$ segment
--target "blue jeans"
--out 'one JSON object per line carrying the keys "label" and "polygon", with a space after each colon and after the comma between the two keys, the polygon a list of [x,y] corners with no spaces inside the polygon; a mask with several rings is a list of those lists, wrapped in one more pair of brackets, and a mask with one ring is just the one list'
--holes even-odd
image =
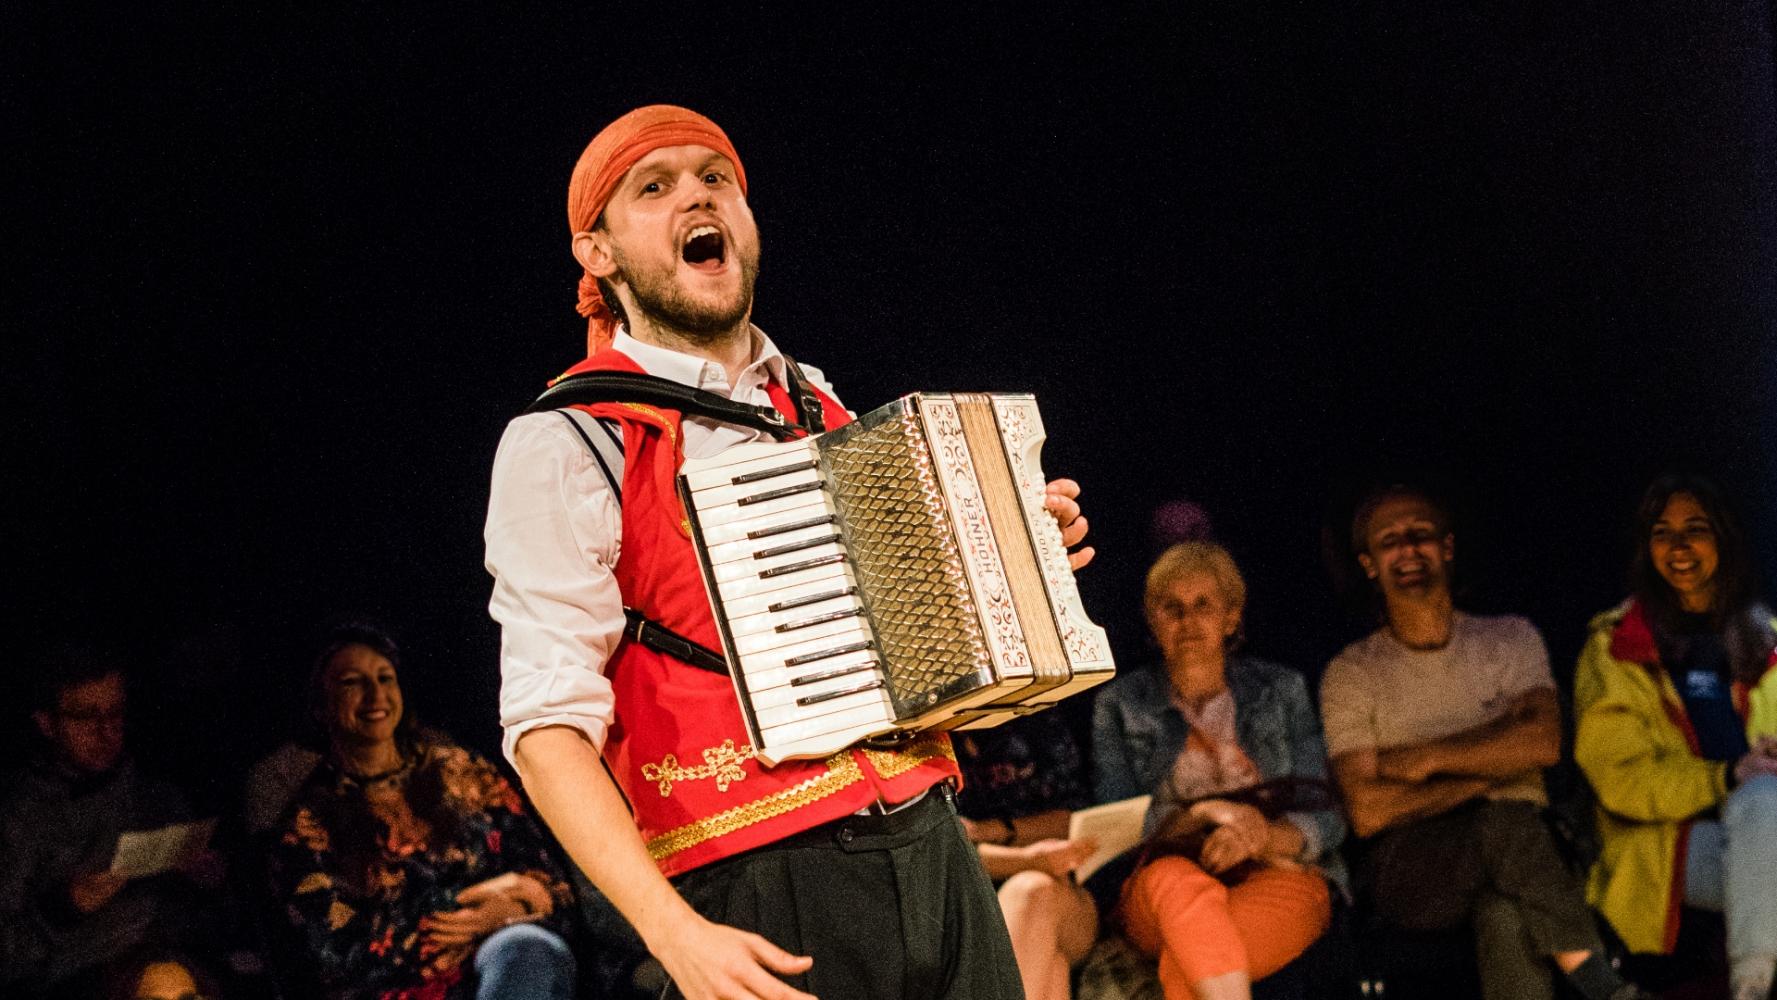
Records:
{"label": "blue jeans", "polygon": [[520,923],[505,927],[486,938],[475,951],[473,963],[477,978],[475,1000],[572,1000],[575,986],[575,961],[565,942],[553,932],[534,924]]}
{"label": "blue jeans", "polygon": [[1763,969],[1766,976],[1777,958],[1777,775],[1760,775],[1738,787],[1720,809],[1720,821],[1698,821],[1692,825],[1686,861],[1685,901],[1688,905],[1724,913],[1731,971],[1736,979]]}

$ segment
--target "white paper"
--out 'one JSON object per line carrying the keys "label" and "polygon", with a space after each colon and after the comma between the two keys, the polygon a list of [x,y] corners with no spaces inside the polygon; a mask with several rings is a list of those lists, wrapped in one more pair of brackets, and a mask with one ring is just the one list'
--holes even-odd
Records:
{"label": "white paper", "polygon": [[110,868],[111,873],[129,878],[147,877],[168,871],[207,846],[217,820],[211,819],[175,824],[152,830],[126,832],[121,835]]}
{"label": "white paper", "polygon": [[1092,807],[1071,813],[1068,840],[1090,839],[1096,842],[1095,850],[1075,871],[1076,878],[1083,882],[1101,866],[1141,841],[1143,821],[1151,802],[1150,794]]}

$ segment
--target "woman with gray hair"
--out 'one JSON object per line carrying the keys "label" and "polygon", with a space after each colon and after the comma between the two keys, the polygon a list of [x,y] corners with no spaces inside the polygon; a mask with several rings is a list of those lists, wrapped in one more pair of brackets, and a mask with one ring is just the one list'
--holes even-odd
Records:
{"label": "woman with gray hair", "polygon": [[[1165,997],[1239,998],[1250,997],[1250,984],[1289,964],[1324,932],[1330,920],[1329,879],[1343,884],[1344,871],[1335,851],[1345,832],[1342,818],[1325,790],[1327,767],[1321,732],[1300,673],[1234,652],[1240,641],[1247,587],[1229,552],[1214,543],[1192,542],[1173,546],[1161,555],[1148,574],[1145,600],[1148,623],[1164,657],[1158,666],[1121,675],[1100,695],[1093,719],[1097,799],[1108,802],[1152,793],[1146,825],[1150,843],[1142,865],[1123,887],[1117,914],[1133,944],[1158,962]],[[1260,808],[1268,790],[1285,800],[1279,808]],[[1288,802],[1293,787],[1304,791],[1293,805]]]}

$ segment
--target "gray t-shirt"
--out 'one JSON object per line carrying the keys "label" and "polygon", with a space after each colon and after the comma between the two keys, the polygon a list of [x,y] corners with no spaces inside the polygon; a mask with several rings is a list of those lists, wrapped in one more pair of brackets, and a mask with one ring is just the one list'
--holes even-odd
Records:
{"label": "gray t-shirt", "polygon": [[[1428,742],[1481,726],[1501,716],[1517,696],[1538,688],[1554,688],[1546,647],[1534,625],[1517,616],[1474,616],[1455,614],[1449,643],[1441,649],[1425,651],[1408,648],[1386,627],[1346,647],[1328,666],[1321,684],[1322,717],[1329,758],[1361,750],[1383,750]],[[1547,803],[1540,771],[1532,770],[1516,781],[1490,792],[1488,797]]]}

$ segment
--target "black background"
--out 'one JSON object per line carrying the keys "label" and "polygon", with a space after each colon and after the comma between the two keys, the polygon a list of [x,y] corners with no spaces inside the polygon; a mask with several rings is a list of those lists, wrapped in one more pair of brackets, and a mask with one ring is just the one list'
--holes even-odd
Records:
{"label": "black background", "polygon": [[1250,577],[1252,646],[1311,673],[1365,625],[1336,595],[1323,549],[1354,489],[1372,476],[1442,483],[1460,505],[1458,557],[1471,607],[1528,613],[1548,634],[1558,674],[1568,671],[1587,617],[1621,597],[1628,512],[1649,477],[1676,464],[1710,471],[1741,500],[1771,558],[1776,508],[1777,110],[1771,3],[1728,0],[1651,4],[1288,4],[1211,1],[1103,9],[973,5],[966,15],[887,10],[797,20],[763,9],[656,6],[515,7],[498,17],[394,4],[316,12],[11,12],[6,19],[6,299],[12,681],[29,677],[32,647],[70,637],[122,643],[143,665],[139,745],[218,781],[295,728],[308,644],[323,623],[357,615],[386,621],[407,643],[409,703],[483,750],[496,746],[497,632],[487,617],[480,537],[490,459],[504,422],[583,346],[563,204],[571,163],[598,127],[643,102],[685,103],[721,122],[742,154],[766,248],[754,319],[791,353],[822,368],[858,411],[916,389],[1034,390],[1051,433],[1045,468],[1082,480],[1099,561],[1082,575],[1088,603],[1131,665],[1146,652],[1137,603],[1151,509],[1178,496],[1203,503]]}

